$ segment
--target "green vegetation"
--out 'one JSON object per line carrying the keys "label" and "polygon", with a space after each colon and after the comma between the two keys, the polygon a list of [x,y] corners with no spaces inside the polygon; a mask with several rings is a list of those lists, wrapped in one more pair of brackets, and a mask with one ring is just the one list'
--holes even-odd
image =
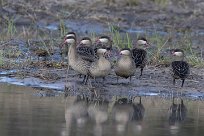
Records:
{"label": "green vegetation", "polygon": [[2,68],[3,64],[3,50],[0,50],[0,65]]}
{"label": "green vegetation", "polygon": [[2,6],[6,3],[5,2],[4,0],[0,0],[0,6]]}
{"label": "green vegetation", "polygon": [[64,36],[68,31],[68,30],[64,22],[64,20],[60,19],[60,23],[59,27],[60,31],[60,36],[63,37],[64,37]]}
{"label": "green vegetation", "polygon": [[132,41],[129,34],[127,32],[125,35],[120,33],[120,28],[118,26],[114,26],[109,24],[109,28],[111,35],[111,36],[113,40],[114,45],[118,48],[120,48],[118,49],[129,47],[127,48],[132,48],[133,44],[132,46]]}
{"label": "green vegetation", "polygon": [[138,0],[126,0],[126,4],[129,6],[137,6],[138,5],[140,1]]}
{"label": "green vegetation", "polygon": [[11,17],[11,19],[7,18],[6,22],[7,20],[6,24],[7,22],[6,26],[7,24],[7,37],[8,35],[11,39],[15,34],[16,33],[17,33],[16,27],[15,26],[14,21]]}
{"label": "green vegetation", "polygon": [[150,44],[154,44],[150,46],[154,46],[155,44],[155,48],[152,50],[148,51],[149,59],[151,60],[149,60],[151,64],[156,65],[161,65],[159,64],[164,65],[162,64],[167,65],[165,64],[169,65],[167,64],[171,61],[170,60],[162,55],[162,51],[163,53],[167,48],[167,46],[166,46],[169,40],[169,37],[165,37],[160,35],[159,33],[155,31],[153,35],[152,36],[148,38],[150,42]]}
{"label": "green vegetation", "polygon": [[[165,36],[162,36],[159,32],[155,31],[152,35],[147,37],[151,45],[151,47],[147,49],[149,61],[149,65],[160,65],[169,66],[170,62],[172,61],[170,55],[170,49],[177,48],[183,49],[185,52],[185,58],[186,60],[191,66],[200,68],[204,67],[204,61],[202,57],[202,52],[198,52],[193,49],[192,36],[191,38],[190,32],[184,32],[181,37],[177,37],[178,38],[173,40],[175,40],[172,44],[172,35],[173,35],[171,31]],[[127,47],[132,49],[133,45],[132,40],[137,41],[135,40],[141,35],[137,35],[135,39],[131,39],[129,34],[127,32],[125,35],[119,32],[120,28],[117,26],[109,25],[109,29],[113,40],[114,46],[115,46],[119,49]],[[174,37],[176,37],[177,36],[173,36]]]}
{"label": "green vegetation", "polygon": [[153,2],[161,7],[166,7],[169,1],[170,0],[152,0]]}
{"label": "green vegetation", "polygon": [[[46,51],[49,57],[54,51],[54,49],[59,48],[59,44],[62,42],[61,38],[67,33],[68,29],[65,25],[64,21],[60,19],[59,31],[54,34],[49,31],[45,31],[38,29],[33,30],[31,27],[18,30],[18,33],[13,19],[7,19],[6,26],[5,30],[1,31],[0,36],[1,34],[1,40],[0,45],[2,48],[0,51],[0,65],[4,65],[5,59],[7,61],[20,57],[23,53],[17,48],[6,48],[12,44],[17,44],[19,39],[24,39],[28,45],[27,44],[27,48],[38,48]],[[192,32],[184,31],[186,32],[175,31],[173,34],[173,30],[168,32],[165,36],[156,31],[152,35],[145,34],[148,40],[151,45],[147,50],[148,54],[149,65],[155,65],[155,66],[159,65],[168,66],[171,62],[169,50],[175,48],[182,48],[185,52],[185,59],[191,66],[199,68],[204,68],[204,61],[202,56],[202,52],[200,49],[196,50],[194,43],[193,45],[192,36],[189,34]],[[139,34],[135,37],[131,37],[131,34],[122,32],[120,26],[116,25],[109,24],[109,28],[110,32],[106,35],[110,35],[113,41],[114,45],[118,50],[122,48],[133,48],[133,42],[140,36]],[[96,41],[97,35],[94,31],[88,35],[92,38],[93,41]],[[31,43],[26,41],[31,41],[37,37],[38,42]],[[16,43],[12,43],[11,38],[15,38]],[[179,32],[181,36],[176,35]],[[26,58],[30,58],[29,56]]]}

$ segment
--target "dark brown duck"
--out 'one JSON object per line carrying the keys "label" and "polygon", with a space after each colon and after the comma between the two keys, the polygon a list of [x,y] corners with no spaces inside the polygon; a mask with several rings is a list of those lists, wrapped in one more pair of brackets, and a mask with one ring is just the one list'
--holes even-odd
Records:
{"label": "dark brown duck", "polygon": [[95,55],[91,39],[89,37],[86,37],[82,38],[82,39],[77,47],[77,52],[82,58],[92,62],[95,60]]}
{"label": "dark brown duck", "polygon": [[139,48],[139,46],[143,46],[147,47],[149,44],[146,39],[147,38],[141,37],[139,38],[138,38],[136,47],[133,49],[132,50],[132,57],[134,60],[136,68],[140,68],[141,69],[141,73],[140,76],[142,76],[144,67],[146,66],[147,60],[147,53],[145,49]]}
{"label": "dark brown duck", "polygon": [[96,53],[97,49],[98,49],[102,48],[108,50],[106,51],[111,51],[112,49],[112,41],[110,37],[105,35],[101,36],[97,39],[94,49]]}
{"label": "dark brown duck", "polygon": [[174,59],[171,64],[170,69],[171,74],[173,78],[173,83],[175,86],[175,80],[177,79],[181,79],[182,81],[181,87],[183,87],[185,80],[188,76],[190,72],[190,68],[188,63],[185,61],[184,60],[184,54],[183,50],[179,49],[175,49],[171,50],[171,52],[172,56],[173,54],[173,59]]}
{"label": "dark brown duck", "polygon": [[104,36],[100,36],[96,42],[96,48],[103,48],[107,50],[111,50],[112,48],[112,41],[110,37],[105,35]]}

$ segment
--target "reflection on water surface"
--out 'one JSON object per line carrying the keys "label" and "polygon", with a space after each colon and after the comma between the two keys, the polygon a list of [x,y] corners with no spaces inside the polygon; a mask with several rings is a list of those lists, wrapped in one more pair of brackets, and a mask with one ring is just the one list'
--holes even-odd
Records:
{"label": "reflection on water surface", "polygon": [[167,99],[156,97],[140,97],[138,96],[133,99],[127,99],[129,98],[115,96],[111,99],[106,99],[99,95],[96,98],[94,95],[88,96],[84,94],[81,94],[77,96],[69,96],[64,99],[64,96],[50,97],[40,97],[36,95],[39,91],[26,87],[3,84],[1,84],[0,95],[0,135],[5,136],[27,135],[28,136],[42,136],[46,135],[53,136],[71,136],[80,135],[87,136],[91,135],[95,136],[110,135],[128,135],[126,136],[137,135],[145,136],[154,135],[160,136],[167,135],[194,135],[198,136],[203,134],[204,120],[204,105],[202,101],[192,101],[179,98]]}

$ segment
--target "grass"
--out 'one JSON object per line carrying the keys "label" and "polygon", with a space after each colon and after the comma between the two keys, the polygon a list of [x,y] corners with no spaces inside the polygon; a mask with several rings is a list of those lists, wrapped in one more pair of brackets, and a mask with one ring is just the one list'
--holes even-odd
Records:
{"label": "grass", "polygon": [[[204,68],[204,61],[202,56],[202,52],[195,51],[193,47],[192,37],[188,31],[184,32],[180,32],[182,36],[177,36],[175,41],[172,44],[171,39],[172,33],[168,32],[166,36],[162,36],[159,32],[155,31],[152,35],[147,36],[147,38],[151,44],[156,48],[152,49],[148,49],[147,52],[148,50],[149,65],[158,65],[169,64],[172,60],[168,58],[170,57],[163,54],[168,50],[174,48],[180,48],[184,50],[185,52],[186,57],[185,58],[190,65],[194,67],[200,68]],[[4,35],[5,32],[7,39],[21,35],[23,36],[17,38],[22,38],[29,39],[36,38],[40,41],[40,46],[48,52],[49,56],[51,56],[51,52],[50,51],[54,49],[54,48],[60,44],[55,41],[60,41],[63,36],[67,33],[68,29],[65,25],[64,21],[61,19],[59,20],[60,22],[58,34],[58,38],[54,38],[50,32],[48,32],[40,30],[36,30],[35,34],[33,35],[32,36],[33,31],[30,30],[33,28],[23,28],[21,31],[23,32],[18,31],[18,34],[13,19],[7,19],[6,27],[5,31],[1,31],[0,35]],[[133,46],[133,41],[137,41],[135,40],[140,36],[138,35],[137,35],[134,40],[129,33],[121,33],[121,29],[119,25],[115,25],[109,24],[109,28],[111,37],[113,41],[115,48],[116,46],[119,51],[121,48],[132,48]],[[20,52],[17,52],[5,50],[5,51],[1,50],[0,59],[0,64],[3,65],[3,61],[6,56],[5,54],[8,54],[9,58],[15,58],[16,55],[20,56]],[[94,32],[90,33],[90,35],[94,41],[96,38],[96,34],[97,33]],[[51,42],[47,43],[46,43],[45,39],[46,39]],[[0,40],[4,41],[3,39]]]}
{"label": "grass", "polygon": [[3,57],[3,50],[0,50],[0,66],[2,67],[4,62]]}
{"label": "grass", "polygon": [[[163,36],[158,32],[156,31],[151,35],[146,38],[150,41],[151,47],[152,45],[153,49],[147,49],[149,61],[149,65],[160,65],[169,66],[172,60],[171,61],[170,53],[170,49],[177,48],[183,49],[185,52],[185,59],[191,66],[195,67],[200,68],[204,67],[204,60],[202,57],[202,52],[197,52],[193,49],[193,45],[192,38],[190,34],[191,33],[187,31],[180,34],[183,36],[178,37],[177,35],[177,38],[174,42],[170,41],[172,40],[172,36],[173,35],[171,31],[165,36]],[[129,47],[127,48],[132,48],[133,46],[133,41],[130,37],[130,34],[126,33],[125,34],[120,33],[120,29],[119,26],[114,26],[109,24],[109,29],[113,40],[114,46],[115,46],[119,49]],[[137,37],[133,40],[136,40],[139,36],[138,34]]]}
{"label": "grass", "polygon": [[192,66],[198,68],[204,68],[204,62],[203,58],[193,55],[188,55],[187,57],[186,55],[187,62]]}
{"label": "grass", "polygon": [[[166,63],[164,62],[169,63],[171,62],[171,59],[169,59],[166,57],[162,57],[159,55],[163,53],[161,52],[167,50],[174,48],[179,48],[184,50],[185,54],[185,59],[191,66],[195,67],[200,68],[204,67],[204,60],[202,56],[202,52],[203,51],[199,52],[193,49],[193,41],[191,40],[192,38],[189,32],[184,32],[181,37],[176,37],[178,38],[174,44],[175,45],[171,45],[168,41],[170,38],[170,36],[168,36],[165,38],[157,35],[153,38],[151,40],[157,41],[156,44],[157,49],[155,50],[157,51],[153,52],[154,55],[150,58],[153,58],[154,59],[153,64]],[[166,45],[168,46],[165,46]],[[172,46],[169,46],[170,45]]]}
{"label": "grass", "polygon": [[161,7],[166,7],[169,1],[170,0],[153,0],[153,2]]}
{"label": "grass", "polygon": [[158,32],[155,31],[153,35],[152,36],[148,38],[152,45],[153,44],[157,47],[154,50],[148,51],[148,58],[150,58],[150,63],[154,65],[167,64],[169,63],[169,59],[163,56],[162,55],[163,52],[165,51],[167,43],[168,43],[169,37],[165,37],[161,36]]}
{"label": "grass", "polygon": [[109,28],[111,35],[114,45],[115,46],[119,49],[126,48],[132,48],[133,45],[131,44],[133,44],[129,34],[127,33],[124,35],[120,33],[120,29],[119,26],[110,25],[109,23]]}
{"label": "grass", "polygon": [[139,4],[140,0],[126,0],[126,4],[129,6],[137,6]]}
{"label": "grass", "polygon": [[16,27],[15,28],[14,20],[11,18],[12,19],[8,18],[7,18],[6,22],[7,21],[6,23],[7,27],[7,37],[8,35],[11,39],[17,32]]}
{"label": "grass", "polygon": [[60,22],[59,28],[60,32],[60,36],[62,37],[66,36],[65,35],[68,31],[68,30],[65,24],[64,20],[60,19],[59,23]]}
{"label": "grass", "polygon": [[0,0],[0,6],[4,6],[5,2],[4,0]]}

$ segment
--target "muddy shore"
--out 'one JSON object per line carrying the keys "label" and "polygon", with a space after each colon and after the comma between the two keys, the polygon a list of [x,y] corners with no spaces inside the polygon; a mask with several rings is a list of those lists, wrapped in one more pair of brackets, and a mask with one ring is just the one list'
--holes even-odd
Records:
{"label": "muddy shore", "polygon": [[20,85],[34,87],[43,90],[49,90],[43,93],[49,93],[44,95],[50,96],[50,92],[52,95],[56,93],[51,91],[50,90],[65,91],[65,93],[72,94],[84,93],[85,94],[92,94],[110,96],[116,95],[121,96],[147,96],[158,95],[164,97],[185,97],[191,99],[199,100],[203,100],[204,96],[204,92],[203,89],[204,85],[202,84],[204,80],[203,69],[191,68],[191,74],[188,79],[187,79],[183,88],[180,87],[181,81],[177,79],[176,86],[173,86],[171,77],[169,73],[168,68],[156,68],[151,66],[145,67],[144,75],[141,77],[139,77],[139,70],[133,78],[133,81],[129,84],[129,80],[120,78],[117,84],[116,77],[113,73],[107,77],[105,82],[103,84],[101,79],[97,79],[97,83],[95,83],[93,79],[89,79],[88,85],[83,85],[82,78],[79,78],[79,75],[72,70],[69,71],[68,78],[66,78],[66,69],[46,69],[28,70],[26,74],[26,70],[20,70],[4,72],[0,73],[1,76],[0,81],[3,82]]}

